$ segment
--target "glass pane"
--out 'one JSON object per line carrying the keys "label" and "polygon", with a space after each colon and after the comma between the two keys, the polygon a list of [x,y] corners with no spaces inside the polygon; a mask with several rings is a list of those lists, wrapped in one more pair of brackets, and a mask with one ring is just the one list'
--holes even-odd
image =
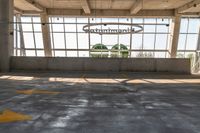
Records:
{"label": "glass pane", "polygon": [[76,18],[64,18],[65,23],[76,23]]}
{"label": "glass pane", "polygon": [[40,23],[41,21],[40,17],[31,17],[33,18],[33,22]]}
{"label": "glass pane", "polygon": [[102,40],[103,44],[107,46],[108,49],[111,49],[113,45],[114,46],[116,44],[118,44],[118,35],[102,35]]}
{"label": "glass pane", "polygon": [[53,32],[64,32],[63,18],[61,17],[53,17],[52,19],[52,23],[56,23],[51,25],[53,25]]}
{"label": "glass pane", "polygon": [[79,51],[79,57],[89,57],[89,51]]}
{"label": "glass pane", "polygon": [[77,23],[88,23],[88,18],[77,18]]}
{"label": "glass pane", "polygon": [[90,34],[90,37],[91,45],[95,45],[96,44],[101,43],[101,35],[97,34]]}
{"label": "glass pane", "polygon": [[35,51],[36,50],[26,50],[26,56],[36,56]]}
{"label": "glass pane", "polygon": [[78,57],[78,55],[77,51],[67,51],[67,56],[70,57]]}
{"label": "glass pane", "polygon": [[124,35],[119,35],[119,43],[122,44],[126,45],[126,46],[130,47],[130,35],[128,34]]}
{"label": "glass pane", "polygon": [[102,22],[118,22],[118,18],[102,18]]}
{"label": "glass pane", "polygon": [[78,36],[78,43],[79,49],[89,49],[89,41],[88,34],[84,33],[79,33]]}
{"label": "glass pane", "polygon": [[66,56],[66,52],[64,51],[55,51],[55,57],[65,57]]}
{"label": "glass pane", "polygon": [[[157,19],[157,23],[158,25],[157,25],[157,32],[160,32],[160,33],[168,33],[169,27],[170,26],[170,22],[169,19]],[[159,24],[164,24],[164,25],[159,25]],[[165,25],[166,24],[166,25]]]}
{"label": "glass pane", "polygon": [[154,48],[155,34],[144,34],[144,49],[154,49]]}
{"label": "glass pane", "polygon": [[132,49],[142,49],[143,45],[142,47],[142,34],[133,34],[132,37]]}
{"label": "glass pane", "polygon": [[200,22],[199,24],[199,19],[189,19],[189,27],[188,32],[191,33],[198,33],[199,32],[199,28]]}
{"label": "glass pane", "polygon": [[196,50],[197,49],[197,45],[198,35],[192,34],[188,34],[187,39],[186,46],[186,50]]}
{"label": "glass pane", "polygon": [[182,18],[181,21],[180,33],[187,33],[187,30],[188,26],[187,28],[188,24],[188,19],[186,18]]}
{"label": "glass pane", "polygon": [[32,33],[24,33],[24,36],[25,48],[35,48],[34,44],[34,40],[33,35]]}
{"label": "glass pane", "polygon": [[133,18],[132,21],[134,23],[143,23],[143,19],[141,18]]}
{"label": "glass pane", "polygon": [[42,33],[35,33],[35,38],[36,44],[36,48],[44,48],[43,42],[43,38]]}
{"label": "glass pane", "polygon": [[54,37],[54,44],[55,50],[57,48],[61,48],[65,49],[65,43],[64,34],[62,33],[53,33]]}
{"label": "glass pane", "polygon": [[144,28],[144,32],[155,32],[156,26],[157,25],[145,25],[148,24],[156,24],[156,19],[144,19],[144,24],[145,22]]}
{"label": "glass pane", "polygon": [[168,34],[157,34],[156,36],[156,40],[155,49],[166,49],[167,48]]}
{"label": "glass pane", "polygon": [[155,58],[165,58],[166,56],[166,52],[155,52],[154,55],[155,53]]}
{"label": "glass pane", "polygon": [[34,24],[34,31],[38,32],[42,32],[42,29],[40,28],[42,28],[41,25],[42,24]]}
{"label": "glass pane", "polygon": [[76,24],[65,24],[65,31],[68,32],[76,32]]}
{"label": "glass pane", "polygon": [[21,21],[24,22],[30,22],[28,23],[32,22],[31,17],[21,17]]}
{"label": "glass pane", "polygon": [[83,26],[85,26],[85,24],[78,24],[77,26],[78,30],[77,28],[78,32],[85,32],[83,30]]}
{"label": "glass pane", "polygon": [[44,54],[44,50],[37,50],[37,56],[39,56],[44,57],[45,55]]}
{"label": "glass pane", "polygon": [[186,38],[186,34],[180,34],[179,36],[178,49],[179,50],[185,50],[185,46]]}
{"label": "glass pane", "polygon": [[68,49],[77,49],[77,39],[76,34],[72,33],[66,33],[66,44]]}
{"label": "glass pane", "polygon": [[23,31],[27,32],[25,31],[31,31],[32,33],[33,29],[32,24],[22,24]]}

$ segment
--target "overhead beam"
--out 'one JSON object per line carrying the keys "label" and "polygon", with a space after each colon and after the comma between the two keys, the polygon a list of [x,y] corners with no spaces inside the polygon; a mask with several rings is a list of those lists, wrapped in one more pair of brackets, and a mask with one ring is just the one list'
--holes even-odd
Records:
{"label": "overhead beam", "polygon": [[80,0],[81,4],[81,5],[83,9],[86,14],[90,14],[91,12],[90,6],[88,2],[88,0]]}
{"label": "overhead beam", "polygon": [[194,0],[182,6],[177,9],[178,13],[184,13],[191,9],[191,8],[195,8],[200,5],[200,0]]}
{"label": "overhead beam", "polygon": [[27,2],[31,4],[36,8],[41,11],[44,11],[45,9],[45,8],[34,0],[24,0]]}
{"label": "overhead beam", "polygon": [[132,7],[131,6],[130,13],[133,14],[137,14],[143,7],[143,0],[136,0]]}
{"label": "overhead beam", "polygon": [[130,10],[91,10],[91,14],[87,14],[81,10],[77,10],[61,9],[47,9],[47,14],[50,15],[55,16],[59,15],[64,16],[72,16],[89,17],[174,17],[175,15],[175,11],[173,10],[142,10],[138,12],[138,13],[134,15],[130,14]]}
{"label": "overhead beam", "polygon": [[23,11],[20,9],[16,7],[14,7],[14,14],[23,14]]}

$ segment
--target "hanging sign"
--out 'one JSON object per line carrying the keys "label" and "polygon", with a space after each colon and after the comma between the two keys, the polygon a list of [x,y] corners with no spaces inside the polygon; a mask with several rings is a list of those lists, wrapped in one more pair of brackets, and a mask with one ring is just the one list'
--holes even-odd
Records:
{"label": "hanging sign", "polygon": [[85,31],[87,33],[91,33],[103,35],[101,34],[131,34],[138,33],[142,31],[143,31],[143,26],[142,26],[138,24],[122,23],[96,23],[94,24],[88,24],[84,26],[83,27],[83,31]]}

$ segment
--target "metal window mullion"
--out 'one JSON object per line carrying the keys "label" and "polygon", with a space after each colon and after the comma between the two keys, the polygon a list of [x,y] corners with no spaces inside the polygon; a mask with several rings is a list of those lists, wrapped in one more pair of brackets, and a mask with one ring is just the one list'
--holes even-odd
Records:
{"label": "metal window mullion", "polygon": [[[36,48],[36,42],[35,37],[34,26],[33,21],[33,17],[31,17],[32,27],[32,29],[33,33],[32,31],[33,35],[34,44],[35,50]],[[37,56],[37,51],[36,49],[35,51],[35,55]]]}
{"label": "metal window mullion", "polygon": [[[142,38],[142,50],[144,50],[144,31],[143,29]],[[142,19],[143,23],[143,28],[144,26],[144,18]],[[142,51],[142,53],[143,53],[143,52]]]}
{"label": "metal window mullion", "polygon": [[[91,48],[91,36],[89,31],[88,35],[89,47],[89,52]],[[90,18],[88,18],[88,22],[90,25]],[[89,29],[90,31],[90,26]]]}
{"label": "metal window mullion", "polygon": [[[117,38],[118,48],[118,55],[120,58],[121,54],[121,48],[119,40],[119,34],[117,34]],[[119,17],[118,19],[118,32],[119,30]]]}
{"label": "metal window mullion", "polygon": [[[15,24],[15,29],[16,27],[15,34],[16,34],[15,39],[16,39],[15,42],[16,43],[15,46],[16,56],[18,56],[18,24]],[[17,23],[17,17],[15,15],[16,19],[15,19]]]}
{"label": "metal window mullion", "polygon": [[[130,50],[132,50],[132,35],[133,35],[131,31],[130,36]],[[132,52],[130,52],[129,55],[130,59],[132,55]],[[133,24],[132,17],[131,19],[131,24]],[[129,30],[132,30],[132,26],[130,27],[131,29]]]}
{"label": "metal window mullion", "polygon": [[[76,40],[77,46],[77,50],[79,49],[78,40],[78,30],[77,17],[76,18]],[[79,51],[77,51],[77,56],[78,58],[79,56]]]}
{"label": "metal window mullion", "polygon": [[[64,35],[65,47],[65,55],[67,58],[67,45],[66,40],[67,42],[66,35],[66,28],[65,24],[63,24],[64,30]],[[65,22],[64,16],[63,18],[63,22]]]}
{"label": "metal window mullion", "polygon": [[[53,25],[54,24],[51,24],[51,31],[52,29],[51,33],[52,39],[52,43],[53,49],[55,49],[54,38]],[[51,22],[52,23],[53,23],[52,18],[51,16],[50,18]],[[55,50],[53,50],[54,58],[55,56]]]}

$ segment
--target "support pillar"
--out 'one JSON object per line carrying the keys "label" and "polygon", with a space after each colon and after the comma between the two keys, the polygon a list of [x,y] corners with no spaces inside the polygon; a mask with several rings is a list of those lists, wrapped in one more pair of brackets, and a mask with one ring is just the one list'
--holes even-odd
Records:
{"label": "support pillar", "polygon": [[51,57],[52,55],[51,41],[49,28],[49,24],[45,24],[48,23],[49,23],[49,18],[47,14],[41,14],[42,29],[43,39],[44,48],[45,56],[47,57]]}
{"label": "support pillar", "polygon": [[13,46],[14,48],[13,41],[14,35],[13,28],[13,24],[9,23],[12,22],[13,22],[13,0],[0,0],[0,72],[8,72],[10,69],[10,58],[13,54]]}
{"label": "support pillar", "polygon": [[172,29],[171,34],[172,32],[171,37],[172,37],[171,40],[170,55],[171,58],[176,58],[178,45],[180,31],[181,17],[182,16],[178,15],[176,17],[171,20],[173,21],[171,27],[172,25]]}
{"label": "support pillar", "polygon": [[26,56],[25,47],[24,39],[23,30],[21,22],[21,16],[22,15],[18,14],[16,15],[16,19],[18,23],[20,35],[20,56]]}

